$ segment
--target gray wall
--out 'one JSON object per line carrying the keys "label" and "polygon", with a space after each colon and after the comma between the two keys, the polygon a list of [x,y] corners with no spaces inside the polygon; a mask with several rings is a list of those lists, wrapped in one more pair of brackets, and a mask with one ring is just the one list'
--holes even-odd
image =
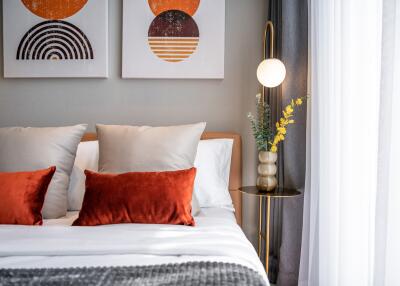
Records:
{"label": "gray wall", "polygon": [[[262,36],[266,14],[266,0],[226,0],[226,25],[225,80],[121,80],[122,1],[111,0],[109,4],[109,79],[0,79],[0,126],[55,126],[79,123],[88,123],[92,131],[95,123],[132,124],[165,125],[204,121],[208,123],[207,130],[234,131],[242,134],[244,141],[244,184],[254,184],[255,179],[256,153],[246,117],[247,112],[254,109],[254,99],[259,87],[255,73],[262,54]],[[255,242],[257,204],[251,199],[245,198],[244,228],[247,235]],[[0,56],[1,75],[3,70],[3,60]],[[0,37],[0,49],[2,52],[2,37]]]}

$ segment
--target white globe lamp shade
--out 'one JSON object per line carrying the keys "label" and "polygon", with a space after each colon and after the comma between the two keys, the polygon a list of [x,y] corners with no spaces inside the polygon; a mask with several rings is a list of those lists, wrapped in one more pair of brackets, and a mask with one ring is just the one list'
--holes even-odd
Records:
{"label": "white globe lamp shade", "polygon": [[257,71],[257,76],[258,80],[262,85],[266,87],[271,88],[278,86],[282,83],[285,78],[286,74],[286,69],[283,63],[278,59],[274,58],[270,58],[270,59],[263,60],[259,65]]}

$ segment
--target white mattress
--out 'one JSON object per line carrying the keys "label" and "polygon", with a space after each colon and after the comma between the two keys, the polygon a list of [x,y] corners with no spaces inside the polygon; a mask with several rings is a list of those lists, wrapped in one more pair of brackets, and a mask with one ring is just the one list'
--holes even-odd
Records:
{"label": "white mattress", "polygon": [[233,213],[229,210],[218,208],[202,209],[200,216],[195,217],[196,227],[169,225],[126,224],[91,227],[74,227],[70,226],[79,213],[71,212],[61,219],[45,220],[43,227],[0,225],[0,268],[31,268],[105,266],[145,265],[194,261],[216,261],[236,263],[249,267],[260,273],[268,283],[264,269],[253,247],[237,224]]}

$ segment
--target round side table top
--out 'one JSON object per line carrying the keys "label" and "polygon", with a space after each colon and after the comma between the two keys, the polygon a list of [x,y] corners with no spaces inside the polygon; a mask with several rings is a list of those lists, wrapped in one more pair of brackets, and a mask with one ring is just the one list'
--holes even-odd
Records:
{"label": "round side table top", "polygon": [[282,198],[293,197],[301,195],[301,192],[297,191],[296,189],[292,189],[281,187],[277,187],[275,190],[267,192],[268,191],[263,191],[259,190],[256,186],[245,186],[245,187],[238,188],[240,192],[252,195],[264,197],[278,198]]}

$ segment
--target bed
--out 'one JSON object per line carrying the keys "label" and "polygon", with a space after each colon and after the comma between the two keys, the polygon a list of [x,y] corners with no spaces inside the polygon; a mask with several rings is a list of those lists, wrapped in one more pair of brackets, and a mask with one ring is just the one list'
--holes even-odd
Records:
{"label": "bed", "polygon": [[[229,184],[235,212],[222,208],[203,208],[199,215],[195,217],[196,227],[176,225],[133,224],[108,225],[93,227],[70,227],[77,216],[78,212],[68,212],[67,216],[59,219],[44,220],[44,227],[33,227],[9,225],[0,225],[0,285],[39,285],[43,284],[52,285],[203,285],[269,285],[264,269],[253,247],[240,228],[241,220],[241,196],[237,190],[241,183],[241,143],[239,135],[231,133],[203,133],[202,139],[229,138],[234,139]],[[96,140],[95,134],[86,134],[82,140]]]}

